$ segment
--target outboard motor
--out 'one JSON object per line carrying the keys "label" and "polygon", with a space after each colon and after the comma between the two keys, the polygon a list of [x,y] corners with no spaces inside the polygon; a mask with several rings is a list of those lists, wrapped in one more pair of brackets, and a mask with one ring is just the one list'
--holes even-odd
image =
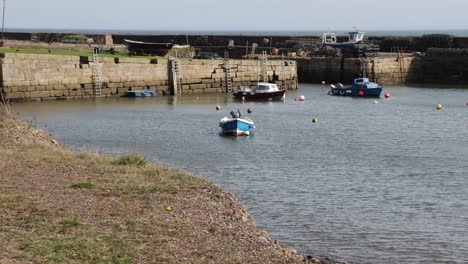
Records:
{"label": "outboard motor", "polygon": [[230,112],[230,113],[233,119],[234,118],[238,118],[239,116],[238,117],[238,112],[233,110]]}

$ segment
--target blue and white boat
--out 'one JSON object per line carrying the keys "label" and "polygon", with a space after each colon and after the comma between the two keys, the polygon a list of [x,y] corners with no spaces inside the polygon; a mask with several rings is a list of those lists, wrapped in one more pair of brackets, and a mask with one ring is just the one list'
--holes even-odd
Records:
{"label": "blue and white boat", "polygon": [[349,34],[348,39],[348,41],[344,42],[337,42],[337,38],[335,33],[324,33],[322,37],[322,44],[323,46],[327,46],[335,48],[348,48],[352,47],[356,44],[363,43],[365,42],[364,36],[366,32],[359,32],[355,27],[354,31],[347,33]]}
{"label": "blue and white boat", "polygon": [[152,90],[138,90],[134,91],[128,91],[127,93],[127,97],[151,97],[156,95],[156,91]]}
{"label": "blue and white boat", "polygon": [[222,129],[222,133],[226,135],[243,136],[248,136],[255,129],[255,125],[253,121],[251,119],[247,117],[241,118],[241,115],[239,111],[231,111],[231,117],[223,117],[220,121],[219,125]]}
{"label": "blue and white boat", "polygon": [[330,95],[342,96],[361,97],[380,97],[383,87],[374,82],[370,82],[368,78],[355,78],[352,87],[344,87],[341,83],[335,84],[337,85],[332,84],[328,93]]}

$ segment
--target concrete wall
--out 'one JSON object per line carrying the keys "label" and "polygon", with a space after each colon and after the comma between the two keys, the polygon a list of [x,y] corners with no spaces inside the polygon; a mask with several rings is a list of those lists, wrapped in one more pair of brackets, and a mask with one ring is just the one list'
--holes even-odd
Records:
{"label": "concrete wall", "polygon": [[379,57],[367,59],[349,58],[315,58],[298,60],[298,74],[300,82],[320,83],[325,80],[328,83],[351,83],[353,79],[364,75],[382,85],[399,85],[407,83],[420,84],[468,85],[468,56],[458,56],[454,57],[446,56],[401,57]]}
{"label": "concrete wall", "polygon": [[[5,98],[13,100],[37,100],[93,97],[93,92],[92,65],[94,64],[91,57],[44,55],[16,54],[0,54],[1,84]],[[99,59],[98,70],[100,78],[102,96],[123,96],[128,90],[155,89],[159,95],[165,95],[170,93],[169,67],[166,59],[156,60],[129,58],[112,58],[104,57]],[[226,92],[226,69],[224,60],[200,60],[180,59],[179,63],[183,94]],[[297,89],[297,70],[295,61],[281,61],[268,61],[267,71],[269,80],[277,82],[281,88]],[[234,88],[242,83],[245,87],[255,85],[259,77],[259,70],[258,61],[250,60],[230,60],[231,80]]]}

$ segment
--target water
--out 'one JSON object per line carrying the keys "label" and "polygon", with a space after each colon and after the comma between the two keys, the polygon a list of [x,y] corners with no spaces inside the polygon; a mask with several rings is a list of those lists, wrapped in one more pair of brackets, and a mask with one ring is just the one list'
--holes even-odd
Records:
{"label": "water", "polygon": [[[409,88],[390,88],[392,98],[388,99],[357,99],[328,96],[326,86],[300,84],[300,90],[288,93],[286,102],[240,103],[225,95],[209,95],[151,98],[60,101],[13,105],[13,112],[54,134],[60,140],[75,150],[89,150],[112,154],[139,152],[149,159],[206,176],[215,183],[234,192],[255,219],[259,227],[268,230],[273,237],[305,254],[321,254],[361,263],[468,263],[468,105],[468,90],[457,89]],[[241,109],[244,113],[249,106],[254,110],[250,116],[256,123],[257,128],[252,136],[240,138],[223,137],[219,135],[218,120],[232,109]],[[307,98],[305,102],[293,101],[301,94]],[[435,110],[439,102],[445,107],[441,110]],[[217,104],[221,105],[222,111],[214,110]],[[318,123],[311,123],[314,117],[318,118]]]}

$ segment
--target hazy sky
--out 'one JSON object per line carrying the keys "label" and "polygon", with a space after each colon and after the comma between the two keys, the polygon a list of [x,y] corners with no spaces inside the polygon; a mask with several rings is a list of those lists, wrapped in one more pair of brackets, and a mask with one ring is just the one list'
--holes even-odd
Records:
{"label": "hazy sky", "polygon": [[176,30],[305,30],[347,30],[356,27],[362,30],[458,29],[468,29],[468,0],[298,0],[134,0],[6,0],[5,28],[102,29]]}

